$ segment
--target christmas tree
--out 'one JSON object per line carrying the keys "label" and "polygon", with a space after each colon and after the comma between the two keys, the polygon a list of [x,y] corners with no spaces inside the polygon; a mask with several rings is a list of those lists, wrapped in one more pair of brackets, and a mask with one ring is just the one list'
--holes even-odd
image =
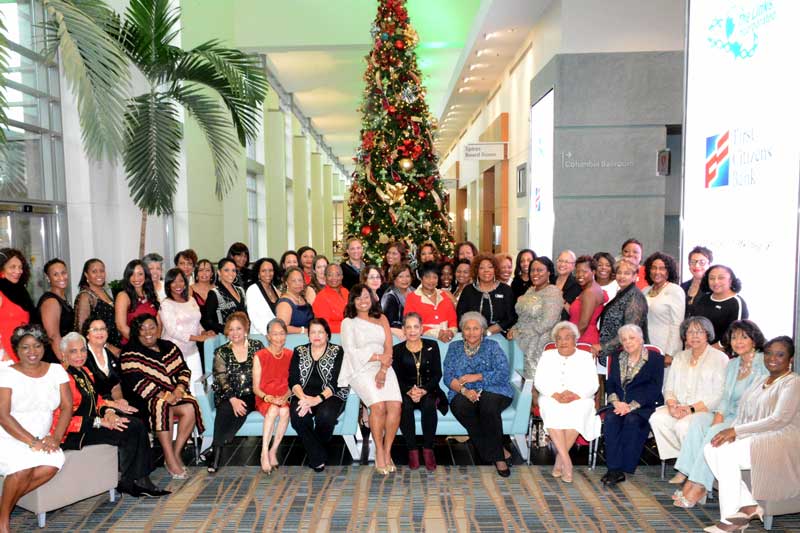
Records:
{"label": "christmas tree", "polygon": [[360,110],[362,114],[361,143],[356,154],[356,166],[350,191],[349,204],[350,217],[345,230],[345,235],[361,237],[367,262],[380,264],[386,242],[403,241],[413,249],[428,240],[433,241],[444,255],[451,255],[453,246],[451,222],[446,211],[447,193],[439,176],[437,158],[433,150],[433,136],[437,123],[429,112],[415,52],[419,37],[410,24],[404,0],[379,0],[378,12],[371,28],[373,47],[366,57],[365,88]]}

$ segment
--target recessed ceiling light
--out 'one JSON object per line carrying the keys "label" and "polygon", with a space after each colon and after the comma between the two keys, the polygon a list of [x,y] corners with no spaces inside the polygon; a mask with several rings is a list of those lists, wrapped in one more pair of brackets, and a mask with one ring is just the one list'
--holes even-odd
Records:
{"label": "recessed ceiling light", "polygon": [[469,83],[478,79],[477,77],[472,76],[468,76],[463,78],[463,82],[465,83]]}
{"label": "recessed ceiling light", "polygon": [[480,57],[491,54],[491,50],[489,49],[481,49],[476,52],[476,56],[479,57]]}
{"label": "recessed ceiling light", "polygon": [[474,63],[476,64],[472,64],[469,68],[470,71],[486,68],[490,67],[489,66],[488,64],[480,63]]}
{"label": "recessed ceiling light", "polygon": [[460,93],[468,92],[472,90],[470,87],[462,87],[457,91]]}

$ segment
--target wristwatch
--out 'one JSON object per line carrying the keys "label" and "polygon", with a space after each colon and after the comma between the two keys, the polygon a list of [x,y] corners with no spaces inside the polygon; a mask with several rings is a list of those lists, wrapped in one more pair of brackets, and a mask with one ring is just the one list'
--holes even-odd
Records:
{"label": "wristwatch", "polygon": [[321,392],[318,396],[318,398],[322,401],[320,402],[324,402],[326,398],[324,396]]}
{"label": "wristwatch", "polygon": [[693,405],[689,405],[690,410],[693,415],[696,411],[695,407]]}
{"label": "wristwatch", "polygon": [[102,419],[99,417],[95,417],[93,421],[93,428],[95,429],[99,429],[101,426]]}

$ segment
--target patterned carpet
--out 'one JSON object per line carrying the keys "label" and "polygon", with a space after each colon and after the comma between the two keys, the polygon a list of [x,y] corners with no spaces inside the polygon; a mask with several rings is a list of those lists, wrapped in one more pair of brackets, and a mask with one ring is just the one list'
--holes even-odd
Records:
{"label": "patterned carpet", "polygon": [[[718,510],[716,502],[687,511],[672,507],[670,496],[673,487],[659,479],[660,467],[642,466],[632,478],[613,489],[605,489],[599,480],[605,469],[589,470],[584,466],[576,467],[573,485],[566,484],[549,476],[550,467],[516,465],[509,479],[500,478],[490,466],[444,466],[432,474],[402,468],[385,479],[368,466],[332,466],[320,475],[303,466],[284,466],[268,477],[252,466],[225,467],[215,476],[208,475],[203,468],[192,467],[189,480],[168,482],[163,468],[158,469],[152,479],[174,491],[170,497],[158,500],[124,497],[113,504],[103,495],[48,514],[46,531],[111,531],[115,532],[166,531],[213,531],[250,532],[261,531],[434,532],[633,532],[675,532],[698,531],[715,520]],[[18,508],[12,515],[12,531],[37,531],[35,516]],[[775,518],[773,531],[800,531],[800,514]],[[763,531],[760,521],[753,521],[748,531]]]}

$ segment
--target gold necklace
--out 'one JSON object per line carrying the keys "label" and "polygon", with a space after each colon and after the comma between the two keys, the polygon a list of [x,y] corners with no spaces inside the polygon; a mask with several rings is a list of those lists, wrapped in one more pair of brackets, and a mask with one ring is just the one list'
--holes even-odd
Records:
{"label": "gold necklace", "polygon": [[415,353],[409,348],[409,351],[414,359],[415,366],[416,370],[417,382],[416,381],[417,387],[421,387],[421,378],[420,371],[422,359],[421,357],[422,349],[422,345],[417,353]]}
{"label": "gold necklace", "polygon": [[282,349],[280,351],[280,358],[277,353],[272,350],[271,347],[268,350],[272,355],[274,359],[279,360],[283,358],[284,357],[284,353]]}
{"label": "gold necklace", "polygon": [[780,376],[774,379],[772,382],[768,383],[769,378],[767,378],[767,379],[762,386],[762,389],[766,389],[784,377],[792,373],[792,372],[791,368],[789,370]]}

